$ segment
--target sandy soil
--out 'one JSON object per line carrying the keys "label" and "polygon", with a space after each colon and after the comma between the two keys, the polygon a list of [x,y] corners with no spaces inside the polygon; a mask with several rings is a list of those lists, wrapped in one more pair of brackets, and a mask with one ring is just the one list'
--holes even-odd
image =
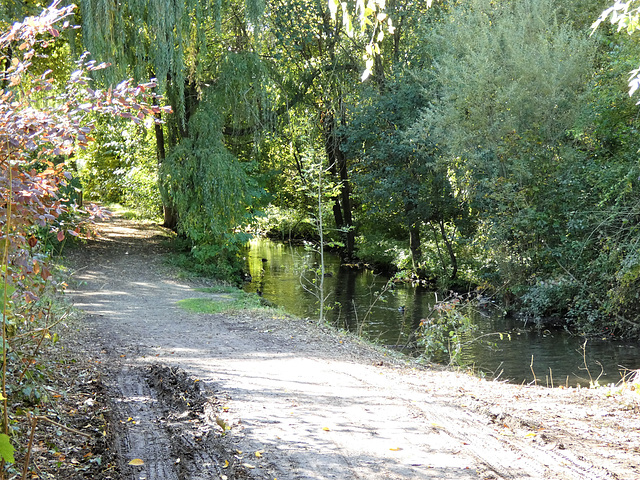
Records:
{"label": "sandy soil", "polygon": [[[189,314],[175,305],[179,299],[208,296],[195,290],[198,283],[179,279],[163,263],[163,230],[118,218],[101,225],[102,237],[73,252],[68,259],[74,270],[69,294],[76,306],[87,312],[73,349],[82,349],[100,372],[110,400],[109,429],[119,467],[110,472],[111,478],[155,480],[248,479],[640,479],[640,393],[632,383],[611,389],[553,389],[497,383],[440,368],[425,368],[308,321],[290,318],[270,311],[229,315]],[[142,459],[143,465],[128,465],[132,459]]]}

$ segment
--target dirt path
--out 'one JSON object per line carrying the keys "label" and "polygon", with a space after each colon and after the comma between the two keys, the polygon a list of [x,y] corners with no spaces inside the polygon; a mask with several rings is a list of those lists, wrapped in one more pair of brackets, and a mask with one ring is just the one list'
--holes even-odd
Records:
{"label": "dirt path", "polygon": [[[605,391],[547,389],[490,382],[453,372],[419,368],[391,358],[355,340],[303,320],[288,319],[270,312],[229,316],[189,314],[175,306],[176,300],[209,295],[195,291],[191,282],[176,280],[162,263],[161,230],[118,219],[102,225],[102,238],[73,253],[69,260],[76,270],[71,294],[76,306],[87,311],[80,341],[90,356],[100,364],[112,401],[111,429],[121,467],[120,478],[145,480],[256,479],[639,479],[640,423],[637,415],[640,395],[629,386],[610,395]],[[134,458],[143,459],[144,466],[127,465]],[[224,435],[220,424],[232,427]]]}

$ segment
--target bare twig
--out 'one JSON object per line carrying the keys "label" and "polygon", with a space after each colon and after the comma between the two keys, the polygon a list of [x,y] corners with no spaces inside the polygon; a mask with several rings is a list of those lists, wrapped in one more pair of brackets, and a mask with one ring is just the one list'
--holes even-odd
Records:
{"label": "bare twig", "polygon": [[81,432],[73,428],[64,425],[45,416],[39,415],[32,415],[28,412],[26,417],[30,420],[31,428],[29,442],[24,462],[22,480],[26,480],[30,461],[30,456],[32,449],[35,432],[38,421],[46,421],[58,427],[67,431],[84,437],[88,439],[92,439],[92,436],[83,432]]}
{"label": "bare twig", "polygon": [[534,385],[537,385],[537,380],[534,369],[533,368],[534,357],[532,354],[531,359],[530,368],[533,375],[534,381]]}
{"label": "bare twig", "polygon": [[586,346],[588,341],[586,338],[581,348],[583,358],[583,362],[585,370],[586,370],[590,380],[590,386],[594,385],[593,379],[590,372],[586,359]]}
{"label": "bare twig", "polygon": [[29,441],[25,457],[23,467],[23,471],[22,480],[26,480],[28,472],[28,468],[30,461],[30,457],[32,450],[34,437],[37,424],[37,418],[31,416],[28,412],[27,415],[30,420],[31,426],[31,430],[30,434]]}
{"label": "bare twig", "polygon": [[59,428],[63,429],[71,433],[82,436],[91,440],[92,436],[91,435],[80,431],[75,429],[71,427],[66,426],[49,418],[45,416],[39,415],[32,417],[40,421],[46,421],[54,425]]}

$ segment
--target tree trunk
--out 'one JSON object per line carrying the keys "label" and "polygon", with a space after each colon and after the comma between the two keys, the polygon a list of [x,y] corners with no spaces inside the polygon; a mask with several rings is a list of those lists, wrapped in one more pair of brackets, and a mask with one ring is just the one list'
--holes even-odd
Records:
{"label": "tree trunk", "polygon": [[410,227],[409,231],[410,237],[410,249],[412,257],[412,263],[414,271],[418,272],[419,265],[422,254],[421,249],[421,241],[419,228],[418,224],[415,224]]}
{"label": "tree trunk", "polygon": [[[339,195],[332,197],[333,205],[332,209],[333,211],[336,228],[341,229],[344,227],[344,218],[342,213],[342,209]],[[336,162],[332,157],[329,146],[325,144],[326,148],[326,151],[329,163],[329,170],[334,178],[339,178],[338,168],[337,167]]]}
{"label": "tree trunk", "polygon": [[333,200],[333,204],[332,208],[334,216],[334,218],[337,228],[342,229],[344,225],[344,221],[342,213],[340,201],[339,197],[335,197]]}
{"label": "tree trunk", "polygon": [[455,280],[457,276],[458,265],[457,264],[457,260],[450,241],[446,233],[444,222],[443,220],[439,220],[440,231],[450,257],[452,267],[452,271],[450,276],[450,280]]}
{"label": "tree trunk", "polygon": [[344,154],[338,147],[336,156],[338,161],[341,183],[341,188],[342,206],[344,221],[343,229],[345,229],[346,247],[346,258],[350,260],[353,256],[355,245],[355,232],[353,228],[352,208],[350,182],[348,176],[347,162]]}
{"label": "tree trunk", "polygon": [[163,205],[163,218],[164,220],[162,226],[169,229],[173,231],[177,231],[178,219],[178,213],[176,208],[172,206]]}
{"label": "tree trunk", "polygon": [[[178,216],[176,208],[172,205],[168,194],[163,187],[159,178],[159,187],[163,204],[162,209],[163,218],[164,220],[162,226],[171,230],[176,231],[178,222]],[[162,164],[165,160],[166,156],[165,143],[163,125],[161,124],[156,124],[155,127],[158,170],[160,173]],[[159,113],[157,117],[161,117]]]}
{"label": "tree trunk", "polygon": [[[177,145],[181,138],[185,138],[189,136],[188,125],[190,118],[195,112],[199,104],[199,100],[197,92],[196,85],[192,83],[186,83],[184,90],[184,118],[179,118],[174,121],[167,123],[169,147],[173,147]],[[164,220],[162,226],[170,229],[176,232],[179,222],[179,213],[168,193],[160,182],[160,189],[163,205],[163,216]],[[160,172],[162,164],[166,158],[166,153],[164,129],[162,124],[156,124],[155,127],[158,162],[158,169]],[[179,111],[176,105],[173,105],[174,113]],[[167,81],[172,80],[168,75]],[[160,119],[160,113],[156,116]]]}
{"label": "tree trunk", "polygon": [[352,258],[355,245],[355,233],[353,229],[352,208],[350,184],[348,174],[347,161],[345,155],[340,149],[340,140],[336,132],[336,123],[332,114],[327,114],[324,121],[325,148],[329,163],[330,170],[340,181],[340,200],[334,198],[334,214],[337,228],[342,229],[342,235],[345,245],[344,257],[348,260]]}

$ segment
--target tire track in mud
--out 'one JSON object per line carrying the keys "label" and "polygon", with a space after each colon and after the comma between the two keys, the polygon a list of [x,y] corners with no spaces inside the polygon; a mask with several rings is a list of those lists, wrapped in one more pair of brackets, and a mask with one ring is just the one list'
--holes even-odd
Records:
{"label": "tire track in mud", "polygon": [[[115,375],[112,382],[106,383],[111,395],[111,432],[119,461],[119,467],[125,479],[138,480],[178,480],[179,478],[169,455],[172,443],[159,423],[156,413],[160,406],[157,397],[138,368],[123,365]],[[128,465],[129,461],[141,458],[145,464],[138,466]]]}
{"label": "tire track in mud", "polygon": [[[146,367],[121,365],[107,385],[111,393],[111,434],[119,462],[119,467],[123,480],[208,480],[222,478],[223,470],[236,479],[245,478],[246,474],[241,465],[231,465],[224,470],[220,458],[233,457],[222,439],[214,433],[218,402],[212,392],[207,392],[199,381],[191,377],[181,369],[153,364]],[[132,459],[142,459],[145,464],[137,466],[127,464]]]}

